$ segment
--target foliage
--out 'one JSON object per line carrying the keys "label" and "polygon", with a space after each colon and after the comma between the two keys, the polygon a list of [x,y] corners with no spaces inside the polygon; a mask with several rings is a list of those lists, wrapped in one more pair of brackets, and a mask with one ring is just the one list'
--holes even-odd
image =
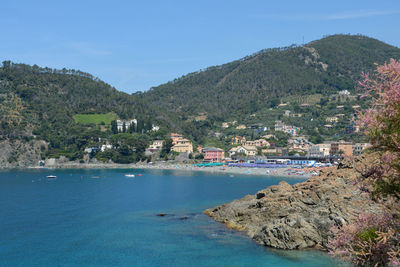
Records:
{"label": "foliage", "polygon": [[77,114],[73,116],[74,119],[76,123],[85,124],[100,124],[103,122],[107,125],[111,124],[111,121],[117,119],[117,115],[114,113],[108,113],[104,114]]}
{"label": "foliage", "polygon": [[400,202],[400,97],[400,61],[391,59],[389,63],[377,67],[376,74],[373,78],[364,73],[364,80],[359,84],[373,99],[372,108],[360,113],[360,124],[365,128],[365,132],[369,137],[373,145],[373,151],[377,152],[378,160],[362,172],[361,189],[367,192],[372,191],[372,196],[376,199],[384,197],[383,202],[390,213],[384,215],[368,213],[362,214],[354,224],[344,226],[340,229],[332,229],[337,238],[332,241],[332,254],[345,258],[360,266],[375,266],[400,265]]}

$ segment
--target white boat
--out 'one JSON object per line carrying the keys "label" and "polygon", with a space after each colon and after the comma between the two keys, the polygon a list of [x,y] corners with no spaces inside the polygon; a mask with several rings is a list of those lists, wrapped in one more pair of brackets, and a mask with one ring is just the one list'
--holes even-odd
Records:
{"label": "white boat", "polygon": [[58,177],[54,175],[49,175],[45,177],[49,179],[54,179]]}
{"label": "white boat", "polygon": [[125,174],[125,177],[135,177],[135,175],[133,174]]}

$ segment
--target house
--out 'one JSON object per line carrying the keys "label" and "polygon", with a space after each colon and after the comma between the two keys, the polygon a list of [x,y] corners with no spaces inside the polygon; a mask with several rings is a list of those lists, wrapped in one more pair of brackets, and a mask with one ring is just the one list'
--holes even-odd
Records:
{"label": "house", "polygon": [[249,146],[253,146],[258,147],[269,146],[269,144],[266,140],[262,139],[258,139],[258,140],[251,141],[247,141],[242,145]]}
{"label": "house", "polygon": [[125,131],[126,131],[131,127],[133,127],[137,125],[137,120],[135,119],[131,119],[133,120],[119,120],[115,121],[117,122],[117,128],[119,132],[123,132],[124,130],[124,124],[125,126]]}
{"label": "house", "polygon": [[281,121],[277,120],[276,122],[275,120],[274,130],[277,131],[284,131],[285,124]]}
{"label": "house", "polygon": [[241,136],[234,136],[236,137],[232,138],[231,144],[234,145],[241,145],[246,143],[246,138]]}
{"label": "house", "polygon": [[156,125],[152,125],[152,131],[159,131],[160,127]]}
{"label": "house", "polygon": [[344,109],[344,106],[343,105],[339,105],[335,108],[338,109]]}
{"label": "house", "polygon": [[169,138],[172,139],[172,144],[176,144],[176,143],[178,140],[183,138],[183,135],[176,133],[170,133]]}
{"label": "house", "polygon": [[332,116],[334,117],[328,117],[324,120],[327,122],[333,123],[337,123],[338,121],[338,117]]}
{"label": "house", "polygon": [[334,126],[330,124],[327,124],[323,126],[327,129],[335,128],[334,127]]}
{"label": "house", "polygon": [[245,154],[247,156],[254,156],[256,155],[258,151],[256,147],[254,146],[241,146],[239,147],[235,147],[229,150],[229,156],[232,157],[233,155],[240,154]]}
{"label": "house", "polygon": [[113,148],[113,146],[109,144],[103,144],[100,149],[101,152],[104,152],[105,150],[109,150]]}
{"label": "house", "polygon": [[96,153],[101,150],[100,149],[99,147],[87,147],[89,148],[85,148],[84,151],[84,152],[89,154]]}
{"label": "house", "polygon": [[223,160],[224,158],[224,150],[223,150],[219,148],[211,147],[207,147],[202,149],[202,153],[204,156],[204,160],[208,161],[219,162]]}
{"label": "house", "polygon": [[300,128],[295,126],[289,126],[285,125],[282,121],[276,120],[275,123],[274,127],[275,131],[282,131],[287,133],[293,136],[295,136],[297,135]]}
{"label": "house", "polygon": [[223,122],[221,126],[223,128],[229,128],[229,124],[227,122]]}
{"label": "house", "polygon": [[176,140],[175,145],[170,149],[173,151],[181,153],[193,153],[193,146],[190,140],[183,138]]}
{"label": "house", "polygon": [[285,110],[284,115],[284,116],[289,117],[291,112],[290,110]]}
{"label": "house", "polygon": [[240,126],[239,124],[236,128],[236,129],[241,130],[242,129],[246,129],[246,125],[242,124]]}
{"label": "house", "polygon": [[301,129],[299,127],[291,126],[285,126],[284,128],[284,132],[285,132],[293,136],[295,136],[299,133],[297,132]]}
{"label": "house", "polygon": [[313,144],[306,139],[304,138],[289,138],[288,141],[289,146],[289,150],[299,152],[307,152]]}
{"label": "house", "polygon": [[342,155],[346,157],[349,157],[353,155],[353,144],[350,142],[338,141],[340,142],[335,142],[331,144],[330,153],[330,155]]}
{"label": "house", "polygon": [[286,148],[276,147],[277,148],[272,148],[262,149],[261,152],[262,154],[267,155],[272,155],[270,154],[275,155],[284,156],[288,154],[288,150]]}
{"label": "house", "polygon": [[361,155],[364,151],[366,149],[372,146],[371,144],[367,143],[356,143],[353,147],[353,155],[356,156]]}
{"label": "house", "polygon": [[345,96],[351,95],[349,94],[351,93],[347,90],[342,90],[337,93],[342,96],[342,95]]}
{"label": "house", "polygon": [[164,142],[164,140],[154,140],[152,144],[149,146],[148,150],[152,152],[156,151],[160,151],[162,149]]}
{"label": "house", "polygon": [[323,143],[321,144],[312,145],[308,151],[308,155],[311,157],[325,157],[330,155],[330,151],[331,145],[330,143]]}

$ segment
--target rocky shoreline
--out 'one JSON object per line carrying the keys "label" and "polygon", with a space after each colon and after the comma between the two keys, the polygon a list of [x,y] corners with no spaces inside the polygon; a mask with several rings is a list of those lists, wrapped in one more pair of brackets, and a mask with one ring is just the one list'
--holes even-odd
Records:
{"label": "rocky shoreline", "polygon": [[358,170],[365,167],[364,159],[346,160],[338,166],[328,168],[318,176],[313,177],[306,181],[292,186],[283,180],[279,185],[270,186],[254,195],[248,195],[241,199],[209,209],[204,212],[218,222],[223,223],[230,228],[246,232],[254,241],[262,245],[282,249],[297,249],[316,248],[324,250],[328,249],[329,238],[333,236],[329,229],[334,225],[338,226],[349,223],[355,220],[361,212],[370,212],[378,214],[383,212],[384,206],[371,200],[369,194],[360,190],[356,183],[359,174]]}

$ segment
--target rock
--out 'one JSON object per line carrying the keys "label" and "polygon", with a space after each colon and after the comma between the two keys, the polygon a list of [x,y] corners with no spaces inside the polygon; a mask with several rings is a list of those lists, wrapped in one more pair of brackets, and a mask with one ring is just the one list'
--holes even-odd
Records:
{"label": "rock", "polygon": [[[284,181],[277,185],[270,186],[254,195],[209,209],[204,212],[218,222],[225,223],[228,228],[244,231],[259,244],[282,249],[328,248],[328,238],[334,235],[328,230],[334,225],[339,226],[347,224],[355,220],[362,211],[372,211],[378,214],[383,212],[383,205],[373,201],[368,194],[362,193],[354,181],[361,175],[355,170],[353,161],[343,161],[338,167],[332,167],[324,171],[320,176],[316,176],[304,182],[292,186]],[[364,158],[364,164],[368,164]]]}
{"label": "rock", "polygon": [[160,213],[156,214],[156,216],[163,217],[167,215],[167,213]]}

